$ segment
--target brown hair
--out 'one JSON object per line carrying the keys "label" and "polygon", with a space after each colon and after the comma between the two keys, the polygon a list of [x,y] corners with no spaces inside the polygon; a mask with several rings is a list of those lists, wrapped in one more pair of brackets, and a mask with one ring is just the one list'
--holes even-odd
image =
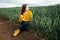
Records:
{"label": "brown hair", "polygon": [[27,4],[23,4],[21,12],[22,15],[25,11]]}

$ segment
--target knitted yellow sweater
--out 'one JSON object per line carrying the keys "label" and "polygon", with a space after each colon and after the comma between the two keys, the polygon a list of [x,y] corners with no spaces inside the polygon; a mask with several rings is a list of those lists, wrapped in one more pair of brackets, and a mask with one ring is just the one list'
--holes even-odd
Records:
{"label": "knitted yellow sweater", "polygon": [[32,18],[32,12],[30,11],[26,11],[24,14],[20,15],[19,16],[19,22],[26,21],[30,21]]}

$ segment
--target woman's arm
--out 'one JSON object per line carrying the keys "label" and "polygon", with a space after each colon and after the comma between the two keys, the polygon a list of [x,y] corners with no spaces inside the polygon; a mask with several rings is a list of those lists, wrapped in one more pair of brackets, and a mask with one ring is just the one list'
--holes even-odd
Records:
{"label": "woman's arm", "polygon": [[19,18],[19,19],[20,24],[23,20],[23,15],[20,15]]}

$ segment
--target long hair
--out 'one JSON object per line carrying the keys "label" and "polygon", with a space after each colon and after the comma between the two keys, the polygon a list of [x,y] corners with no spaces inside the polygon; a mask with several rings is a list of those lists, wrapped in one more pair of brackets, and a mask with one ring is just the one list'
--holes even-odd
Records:
{"label": "long hair", "polygon": [[26,10],[26,8],[27,4],[23,4],[21,12],[22,15]]}

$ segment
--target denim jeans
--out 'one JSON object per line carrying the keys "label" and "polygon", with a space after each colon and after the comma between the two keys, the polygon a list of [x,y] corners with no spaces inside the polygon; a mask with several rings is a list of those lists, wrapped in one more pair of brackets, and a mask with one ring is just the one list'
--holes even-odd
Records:
{"label": "denim jeans", "polygon": [[27,30],[28,30],[29,22],[23,21],[22,22],[20,28],[21,32]]}

